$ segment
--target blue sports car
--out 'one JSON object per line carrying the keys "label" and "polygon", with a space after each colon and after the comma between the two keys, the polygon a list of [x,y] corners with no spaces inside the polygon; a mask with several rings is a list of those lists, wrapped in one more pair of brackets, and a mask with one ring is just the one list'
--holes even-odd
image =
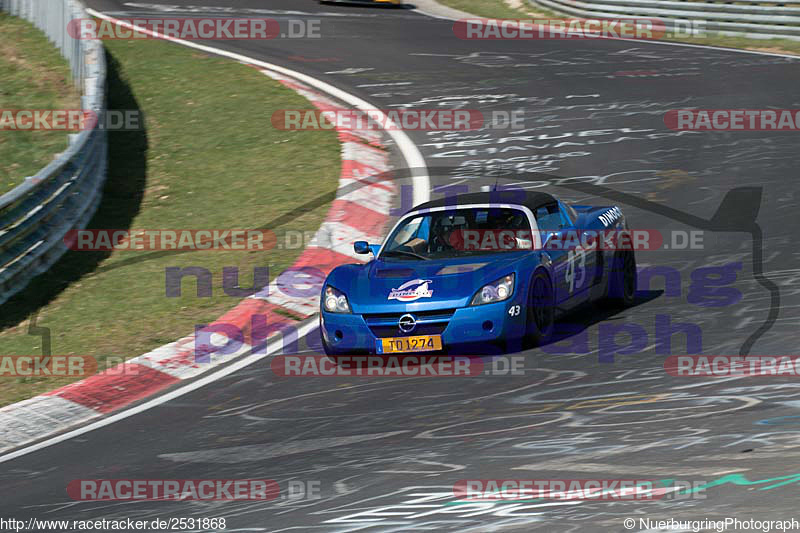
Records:
{"label": "blue sports car", "polygon": [[545,344],[552,335],[556,318],[585,302],[603,300],[631,306],[636,292],[636,262],[627,223],[618,206],[568,205],[547,193],[503,190],[452,196],[418,205],[400,218],[382,245],[354,242],[355,252],[375,255],[367,264],[344,264],[331,271],[322,287],[320,325],[323,347],[328,355],[422,352],[452,352],[486,343],[508,347],[508,343]]}

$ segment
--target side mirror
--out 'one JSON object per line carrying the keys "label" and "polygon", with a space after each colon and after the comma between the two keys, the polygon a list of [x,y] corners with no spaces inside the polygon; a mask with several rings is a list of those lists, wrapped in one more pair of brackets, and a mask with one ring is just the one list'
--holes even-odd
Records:
{"label": "side mirror", "polygon": [[365,254],[370,253],[371,249],[367,241],[356,241],[353,246],[355,253],[360,254]]}

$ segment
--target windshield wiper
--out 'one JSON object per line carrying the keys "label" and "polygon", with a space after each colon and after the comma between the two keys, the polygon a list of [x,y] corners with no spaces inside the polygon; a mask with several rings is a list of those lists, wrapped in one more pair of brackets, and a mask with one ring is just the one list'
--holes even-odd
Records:
{"label": "windshield wiper", "polygon": [[402,250],[398,250],[391,250],[385,251],[382,255],[382,257],[393,255],[409,256],[423,260],[430,260],[430,258],[411,252]]}

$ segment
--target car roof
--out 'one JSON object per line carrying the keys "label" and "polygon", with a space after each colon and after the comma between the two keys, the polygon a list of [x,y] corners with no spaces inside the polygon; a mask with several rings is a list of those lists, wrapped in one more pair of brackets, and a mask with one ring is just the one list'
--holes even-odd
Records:
{"label": "car roof", "polygon": [[533,211],[544,205],[557,201],[555,197],[547,193],[541,192],[533,192],[517,189],[515,190],[504,190],[450,195],[418,205],[409,212],[447,206],[460,206],[478,204],[499,204],[522,205]]}

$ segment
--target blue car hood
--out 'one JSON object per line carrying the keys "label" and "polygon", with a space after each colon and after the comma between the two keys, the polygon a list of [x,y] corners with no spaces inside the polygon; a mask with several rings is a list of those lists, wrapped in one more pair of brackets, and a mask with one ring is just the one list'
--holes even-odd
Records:
{"label": "blue car hood", "polygon": [[418,261],[394,260],[388,261],[374,260],[364,265],[343,265],[334,270],[328,278],[328,283],[346,293],[353,314],[409,312],[462,307],[467,306],[476,292],[483,286],[515,271],[516,264],[531,252],[505,252],[500,254],[480,255],[455,259]]}

